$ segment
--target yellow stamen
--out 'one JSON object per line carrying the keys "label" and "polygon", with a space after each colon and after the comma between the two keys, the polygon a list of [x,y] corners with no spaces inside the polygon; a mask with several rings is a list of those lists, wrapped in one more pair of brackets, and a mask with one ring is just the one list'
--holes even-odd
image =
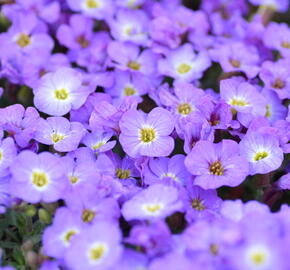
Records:
{"label": "yellow stamen", "polygon": [[93,211],[88,209],[84,209],[82,214],[82,218],[83,222],[88,223],[92,221],[93,221],[94,217],[95,219],[96,213]]}
{"label": "yellow stamen", "polygon": [[242,99],[235,99],[235,98],[231,100],[230,105],[237,106],[246,106],[250,104],[246,101]]}
{"label": "yellow stamen", "polygon": [[99,5],[98,1],[94,0],[86,0],[86,3],[87,7],[92,9],[100,7],[99,6]]}
{"label": "yellow stamen", "polygon": [[192,67],[190,65],[183,63],[179,65],[177,69],[178,73],[183,74],[184,74],[188,73],[191,69]]}
{"label": "yellow stamen", "polygon": [[61,100],[66,100],[68,97],[68,92],[64,89],[63,88],[61,89],[55,90],[55,95],[56,99]]}
{"label": "yellow stamen", "polygon": [[155,130],[152,128],[142,128],[140,131],[140,140],[144,143],[149,143],[155,140],[156,136]]}
{"label": "yellow stamen", "polygon": [[19,46],[23,48],[29,45],[31,42],[29,35],[22,33],[21,33],[18,38],[16,42]]}
{"label": "yellow stamen", "polygon": [[135,89],[129,86],[128,86],[126,87],[125,87],[124,91],[124,95],[127,96],[132,96],[136,93]]}
{"label": "yellow stamen", "polygon": [[206,208],[200,198],[195,198],[197,199],[192,200],[191,206],[193,206],[191,207],[198,211],[202,211]]}
{"label": "yellow stamen", "polygon": [[262,152],[260,152],[256,153],[255,158],[254,156],[254,161],[258,161],[263,159],[267,157],[268,157],[268,153],[264,151]]}
{"label": "yellow stamen", "polygon": [[97,245],[91,249],[90,250],[90,259],[93,261],[97,261],[101,259],[104,255],[105,251],[105,249],[104,245],[100,244]]}
{"label": "yellow stamen", "polygon": [[46,174],[45,173],[35,172],[32,175],[32,183],[36,186],[40,188],[41,188],[47,185],[48,183],[48,179]]}
{"label": "yellow stamen", "polygon": [[192,112],[192,106],[188,103],[180,103],[178,106],[178,113],[183,115],[187,115]]}
{"label": "yellow stamen", "polygon": [[51,136],[51,140],[55,143],[59,142],[60,141],[64,138],[64,135],[55,133],[54,132]]}
{"label": "yellow stamen", "polygon": [[125,179],[129,178],[130,174],[130,170],[122,170],[121,168],[117,168],[116,171],[116,177],[120,179]]}
{"label": "yellow stamen", "polygon": [[212,175],[216,175],[220,176],[224,175],[224,170],[220,161],[216,161],[211,164],[210,165],[209,170]]}
{"label": "yellow stamen", "polygon": [[140,70],[141,66],[137,61],[129,61],[127,64],[127,66],[131,69],[136,71]]}

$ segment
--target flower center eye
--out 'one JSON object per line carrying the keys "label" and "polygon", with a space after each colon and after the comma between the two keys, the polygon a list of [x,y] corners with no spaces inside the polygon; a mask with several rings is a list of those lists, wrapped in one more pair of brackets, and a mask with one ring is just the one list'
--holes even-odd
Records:
{"label": "flower center eye", "polygon": [[116,171],[116,177],[119,179],[125,179],[129,178],[130,174],[130,170],[122,170],[121,168],[117,168]]}
{"label": "flower center eye", "polygon": [[2,161],[3,157],[3,153],[4,152],[0,151],[0,163]]}
{"label": "flower center eye", "polygon": [[266,112],[265,116],[268,118],[272,117],[271,116],[271,112],[270,107],[271,109],[270,105],[267,104],[266,107]]}
{"label": "flower center eye", "polygon": [[97,245],[93,248],[90,250],[90,259],[94,261],[96,261],[100,260],[103,256],[105,252],[105,250],[104,245],[100,244],[98,245]]}
{"label": "flower center eye", "polygon": [[151,142],[155,140],[156,136],[155,130],[152,128],[142,128],[140,131],[140,139],[143,143],[147,143]]}
{"label": "flower center eye", "polygon": [[190,104],[186,103],[182,103],[178,105],[178,113],[183,115],[187,115],[192,112],[192,106]]}
{"label": "flower center eye", "polygon": [[127,96],[131,96],[135,94],[136,93],[135,89],[129,86],[125,87],[124,91],[124,95]]}
{"label": "flower center eye", "polygon": [[88,209],[84,209],[82,214],[82,218],[83,222],[88,223],[90,222],[95,218],[96,214],[94,211]]}
{"label": "flower center eye", "polygon": [[61,88],[63,89],[55,90],[55,95],[56,99],[61,100],[66,100],[68,97],[68,93],[65,89]]}
{"label": "flower center eye", "polygon": [[19,46],[23,48],[29,45],[31,42],[29,35],[27,35],[23,33],[21,33],[18,38],[16,42]]}
{"label": "flower center eye", "polygon": [[216,161],[211,164],[210,165],[209,170],[212,175],[216,175],[220,176],[224,175],[224,167],[223,169],[222,165],[220,161]]}
{"label": "flower center eye", "polygon": [[202,199],[197,198],[191,201],[193,202],[191,204],[192,208],[193,208],[198,211],[202,211],[206,208],[201,200]]}
{"label": "flower center eye", "polygon": [[216,256],[217,254],[218,256],[218,245],[214,244],[211,244],[210,246],[210,250],[211,254]]}
{"label": "flower center eye", "polygon": [[192,67],[190,65],[183,63],[179,65],[177,69],[178,73],[183,74],[184,74],[188,73],[191,69]]}
{"label": "flower center eye", "polygon": [[127,63],[127,67],[128,67],[133,70],[137,71],[140,70],[141,66],[137,61],[130,61]]}
{"label": "flower center eye", "polygon": [[99,148],[105,144],[106,143],[102,141],[100,142],[99,142],[92,147],[94,150],[98,150]]}
{"label": "flower center eye", "polygon": [[245,106],[249,105],[249,103],[242,99],[232,99],[230,103],[231,105],[236,106]]}
{"label": "flower center eye", "polygon": [[80,45],[82,48],[87,48],[89,46],[90,42],[86,39],[84,35],[79,35],[81,36],[78,36],[76,40]]}
{"label": "flower center eye", "polygon": [[64,135],[55,133],[54,132],[51,136],[51,140],[55,143],[59,142],[60,141],[64,138]]}
{"label": "flower center eye", "polygon": [[254,156],[254,161],[258,161],[263,159],[267,157],[268,157],[268,153],[264,151],[262,152],[260,152],[256,153],[255,158]]}
{"label": "flower center eye", "polygon": [[94,0],[86,0],[86,3],[87,7],[92,9],[100,7],[99,6],[99,5],[98,1]]}
{"label": "flower center eye", "polygon": [[76,234],[76,231],[72,230],[71,230],[67,232],[66,233],[64,237],[65,242],[68,243],[70,242],[72,236]]}
{"label": "flower center eye", "polygon": [[69,176],[69,179],[72,184],[74,184],[78,182],[78,180],[79,180],[77,176]]}
{"label": "flower center eye", "polygon": [[290,49],[290,42],[286,41],[283,41],[281,44],[282,47],[285,48]]}
{"label": "flower center eye", "polygon": [[264,263],[266,258],[265,254],[261,253],[254,253],[253,255],[252,253],[251,260],[255,263],[253,264],[260,265]]}
{"label": "flower center eye", "polygon": [[285,86],[285,82],[279,78],[276,78],[272,85],[273,88],[278,89],[283,89]]}
{"label": "flower center eye", "polygon": [[34,185],[40,188],[41,188],[47,185],[48,183],[48,179],[45,173],[42,173],[34,172],[32,176],[32,181]]}
{"label": "flower center eye", "polygon": [[151,205],[146,205],[145,209],[149,212],[154,213],[158,212],[161,208],[162,207],[158,204],[153,204]]}
{"label": "flower center eye", "polygon": [[240,61],[234,59],[230,59],[229,61],[232,66],[236,68],[240,68],[241,65]]}

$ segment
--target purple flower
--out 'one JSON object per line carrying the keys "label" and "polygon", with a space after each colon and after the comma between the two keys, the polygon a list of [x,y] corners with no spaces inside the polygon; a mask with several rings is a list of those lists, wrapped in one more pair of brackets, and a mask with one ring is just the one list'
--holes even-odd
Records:
{"label": "purple flower", "polygon": [[159,183],[174,183],[178,185],[185,185],[190,180],[191,176],[187,171],[184,165],[184,161],[185,157],[182,155],[176,155],[170,158],[164,157],[154,159],[150,159],[148,165],[145,169],[144,174],[144,180],[145,184],[150,184],[148,185]]}
{"label": "purple flower", "polygon": [[189,185],[185,191],[184,189],[183,194],[184,207],[186,212],[185,216],[187,221],[191,222],[199,218],[209,218],[213,216],[217,213],[220,208],[222,201],[217,195],[217,192],[214,190],[205,190],[199,187],[200,186],[195,186]]}
{"label": "purple flower", "polygon": [[37,129],[34,138],[39,142],[49,145],[53,145],[55,150],[61,152],[67,152],[75,150],[78,146],[81,140],[84,135],[85,131],[84,127],[80,123],[76,122],[69,122],[66,118],[60,117],[50,117],[45,120],[40,118],[37,123]]}
{"label": "purple flower", "polygon": [[117,225],[110,222],[100,221],[100,222],[89,227],[85,230],[72,239],[70,249],[66,252],[65,257],[65,261],[70,269],[77,270],[85,269],[89,270],[108,269],[111,267],[115,268],[114,267],[121,256],[122,252],[122,247],[120,244],[121,238],[121,234]]}
{"label": "purple flower", "polygon": [[122,70],[126,70],[139,73],[146,75],[150,75],[152,76],[156,74],[158,55],[153,53],[150,49],[146,49],[140,53],[140,49],[137,45],[130,43],[125,43],[114,41],[109,44],[108,49],[108,53],[111,58],[113,65]]}
{"label": "purple flower", "polygon": [[191,82],[194,80],[199,79],[203,76],[203,72],[210,66],[210,60],[206,52],[202,51],[197,54],[195,53],[191,44],[185,44],[177,49],[170,51],[166,56],[166,58],[159,60],[158,65],[159,72],[164,75],[172,77],[179,81],[187,82]]}
{"label": "purple flower", "polygon": [[64,254],[70,247],[71,241],[77,234],[81,232],[84,226],[76,216],[75,213],[64,207],[62,207],[57,209],[53,220],[53,224],[45,229],[42,239],[43,243],[43,250],[46,255],[56,258],[63,258]]}
{"label": "purple flower", "polygon": [[174,142],[173,138],[169,136],[172,132],[174,128],[174,123],[172,115],[165,109],[159,107],[154,109],[146,116],[143,113],[136,110],[129,110],[123,115],[119,123],[121,131],[119,139],[122,146],[125,152],[132,157],[136,157],[140,155],[156,157],[169,155],[172,151],[174,147]]}
{"label": "purple flower", "polygon": [[67,3],[72,10],[77,12],[81,11],[82,13],[88,17],[94,18],[99,20],[104,19],[107,17],[111,16],[114,10],[114,5],[112,0],[66,0]]}
{"label": "purple flower", "polygon": [[263,38],[265,46],[271,49],[277,50],[285,57],[289,57],[290,55],[290,31],[289,26],[285,23],[278,23],[273,22],[269,23],[264,34],[264,38]]}
{"label": "purple flower", "polygon": [[26,110],[21,104],[15,104],[4,108],[0,110],[0,124],[3,129],[8,132],[8,134],[14,138],[17,144],[21,147],[27,147],[30,141],[33,137],[36,129],[35,122],[39,119],[39,115],[36,109],[32,107],[28,107]]}
{"label": "purple flower", "polygon": [[115,19],[109,21],[112,36],[117,40],[122,41],[130,41],[136,44],[144,45],[148,43],[148,26],[149,20],[145,12],[141,10],[136,10],[120,9],[117,13]]}
{"label": "purple flower", "polygon": [[37,108],[41,111],[50,115],[57,116],[61,116],[67,113],[72,109],[77,109],[81,107],[84,103],[89,93],[87,88],[84,86],[82,86],[82,78],[81,74],[77,71],[73,69],[64,67],[59,69],[55,72],[46,74],[40,79],[39,84],[34,90],[34,103]]}
{"label": "purple flower", "polygon": [[30,151],[23,151],[15,158],[15,162],[10,167],[12,175],[11,186],[11,191],[14,196],[22,199],[28,202],[37,203],[41,201],[48,202],[52,202],[56,201],[62,197],[65,185],[63,178],[64,171],[59,158],[48,152],[43,152],[38,155]]}
{"label": "purple flower", "polygon": [[241,155],[245,157],[248,160],[250,167],[249,173],[252,175],[259,173],[260,174],[265,174],[275,170],[280,167],[283,160],[283,150],[279,147],[279,143],[276,137],[272,135],[268,134],[263,134],[256,132],[251,132],[246,134],[246,136],[241,140],[240,145],[240,149]]}
{"label": "purple flower", "polygon": [[182,204],[178,197],[178,190],[171,186],[167,186],[160,184],[155,184],[140,192],[133,197],[129,200],[125,202],[122,208],[122,214],[127,221],[138,219],[141,220],[148,220],[164,218],[182,209]]}
{"label": "purple flower", "polygon": [[205,189],[214,189],[223,186],[237,186],[243,182],[247,175],[249,170],[247,160],[239,155],[239,146],[235,141],[223,139],[222,142],[215,144],[208,141],[198,141],[192,150],[185,159],[185,165],[189,172],[196,176],[193,183]]}
{"label": "purple flower", "polygon": [[9,166],[13,163],[15,158],[17,154],[17,150],[13,139],[11,138],[7,138],[2,141],[0,141],[0,178],[9,174]]}
{"label": "purple flower", "polygon": [[10,187],[10,181],[11,177],[12,176],[8,175],[4,177],[1,177],[0,180],[0,214],[1,214],[5,213],[6,209],[6,208],[11,206],[11,202]]}
{"label": "purple flower", "polygon": [[91,133],[89,133],[83,138],[82,142],[88,147],[92,149],[95,153],[99,153],[108,151],[112,149],[115,146],[116,142],[117,141],[109,141],[113,135],[113,133],[111,132],[105,132],[95,131]]}
{"label": "purple flower", "polygon": [[267,61],[263,63],[259,76],[264,83],[266,88],[270,89],[276,92],[281,99],[290,98],[290,78],[289,80],[290,72],[290,63],[289,59],[281,59],[276,62]]}
{"label": "purple flower", "polygon": [[246,74],[248,78],[254,78],[258,74],[259,70],[259,64],[260,58],[256,47],[247,45],[243,43],[239,42],[232,43],[228,43],[221,45],[219,45],[214,49],[210,51],[210,55],[215,62],[219,62],[225,72],[242,71]]}

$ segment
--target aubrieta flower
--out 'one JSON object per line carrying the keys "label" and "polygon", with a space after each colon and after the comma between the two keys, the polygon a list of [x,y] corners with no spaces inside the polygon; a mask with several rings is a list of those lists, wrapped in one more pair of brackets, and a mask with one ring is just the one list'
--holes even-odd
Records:
{"label": "aubrieta flower", "polygon": [[77,217],[76,214],[65,207],[57,208],[57,210],[54,217],[53,224],[45,229],[43,236],[43,250],[46,255],[56,258],[63,258],[64,254],[69,248],[72,240],[77,234],[81,232],[84,226]]}
{"label": "aubrieta flower", "polygon": [[203,76],[203,72],[210,66],[210,60],[206,52],[202,51],[197,54],[195,53],[192,45],[188,43],[176,49],[171,51],[166,55],[164,59],[160,59],[158,63],[158,69],[160,74],[164,75],[169,76],[179,81],[187,82],[191,82],[197,79],[199,79]]}
{"label": "aubrieta flower", "polygon": [[216,144],[208,141],[198,141],[192,150],[187,156],[185,160],[185,165],[190,173],[196,176],[194,179],[194,184],[203,188],[204,189],[214,189],[223,186],[237,186],[242,183],[248,174],[249,168],[247,160],[243,157],[239,155],[239,145],[234,141],[225,139]]}
{"label": "aubrieta flower", "polygon": [[48,145],[52,145],[56,151],[63,152],[67,152],[75,150],[78,146],[81,140],[85,133],[85,130],[82,124],[78,122],[69,122],[66,118],[60,117],[50,117],[45,120],[40,118],[37,123],[37,129],[34,137],[37,141]]}
{"label": "aubrieta flower", "polygon": [[289,2],[286,0],[249,0],[249,2],[255,5],[261,6],[263,7],[267,7],[271,9],[276,10],[280,12],[285,12],[287,11],[289,6]]}
{"label": "aubrieta flower", "polygon": [[0,109],[0,124],[1,128],[7,132],[11,136],[15,139],[16,143],[21,147],[27,147],[30,141],[33,137],[35,133],[36,129],[35,122],[37,122],[39,118],[39,114],[34,107],[29,107],[26,109],[20,104],[16,104]]}
{"label": "aubrieta flower", "polygon": [[210,51],[210,55],[215,62],[219,62],[225,72],[242,71],[246,74],[248,78],[254,78],[258,73],[260,69],[259,64],[260,58],[256,47],[247,45],[243,43],[239,42],[232,43],[228,43],[220,45]]}
{"label": "aubrieta flower", "polygon": [[61,116],[66,114],[72,109],[77,109],[81,107],[84,103],[89,93],[87,88],[84,86],[82,86],[82,77],[80,73],[72,68],[68,68],[64,67],[59,69],[55,72],[45,74],[40,80],[38,86],[34,90],[34,103],[38,110],[50,115],[57,116]]}
{"label": "aubrieta flower", "polygon": [[17,150],[13,139],[11,138],[4,138],[0,143],[0,178],[9,174],[9,166],[14,162],[14,158],[15,158],[17,154]]}
{"label": "aubrieta flower", "polygon": [[83,143],[88,147],[92,149],[95,153],[99,153],[108,151],[112,149],[115,146],[116,142],[117,141],[109,141],[113,135],[113,132],[107,132],[93,131],[92,133],[88,133],[82,140]]}
{"label": "aubrieta flower", "polygon": [[171,113],[164,109],[159,107],[153,109],[148,115],[144,115],[143,113],[136,110],[130,110],[124,113],[119,123],[121,132],[119,139],[124,150],[130,157],[136,157],[141,155],[154,157],[165,156],[169,155],[172,151],[174,147],[174,142],[173,138],[169,136],[172,132],[174,128],[174,122]]}
{"label": "aubrieta flower", "polygon": [[163,157],[149,160],[148,165],[145,169],[144,174],[144,183],[150,185],[160,183],[164,184],[165,183],[174,183],[178,185],[184,185],[189,181],[191,177],[184,166],[184,162],[185,156],[181,155],[175,155],[171,158]]}
{"label": "aubrieta flower", "polygon": [[55,202],[63,196],[63,192],[65,185],[63,178],[64,171],[60,161],[60,158],[48,152],[43,152],[39,154],[27,150],[21,152],[14,160],[10,167],[12,175],[11,186],[11,191],[14,196],[22,199],[28,202],[35,203],[42,201],[47,202]]}
{"label": "aubrieta flower", "polygon": [[84,269],[89,270],[108,269],[115,266],[117,262],[120,258],[122,253],[121,238],[121,234],[117,224],[106,221],[101,221],[93,225],[82,231],[73,238],[71,242],[71,246],[65,255],[65,259],[66,263],[70,269],[75,270],[80,270]]}
{"label": "aubrieta flower", "polygon": [[152,76],[156,74],[158,55],[154,53],[149,49],[146,49],[141,52],[139,47],[136,45],[128,42],[124,42],[112,41],[108,46],[107,50],[110,57],[112,61],[113,66],[114,66],[121,70],[126,70],[143,74],[148,76],[150,75]]}
{"label": "aubrieta flower", "polygon": [[116,18],[109,21],[112,36],[117,40],[122,41],[130,41],[134,43],[142,45],[146,45],[148,41],[148,26],[149,20],[146,14],[143,10],[135,10],[121,9],[116,13]]}
{"label": "aubrieta flower", "polygon": [[155,184],[140,192],[130,199],[123,204],[122,210],[122,214],[126,220],[150,220],[166,218],[175,212],[182,210],[183,205],[178,196],[178,191],[175,187],[162,185],[163,184]]}
{"label": "aubrieta flower", "polygon": [[12,176],[8,175],[4,177],[0,177],[0,214],[1,214],[5,213],[6,209],[7,208],[11,206],[11,202],[10,187],[10,181],[11,177]]}
{"label": "aubrieta flower", "polygon": [[281,99],[290,98],[290,78],[289,80],[290,72],[290,63],[289,59],[281,59],[276,62],[266,61],[262,64],[261,70],[259,76],[264,83],[266,88],[270,89],[276,92]]}
{"label": "aubrieta flower", "polygon": [[111,16],[114,10],[114,5],[112,0],[66,0],[67,3],[70,8],[74,11],[81,12],[88,17],[89,17],[100,20],[105,18]]}
{"label": "aubrieta flower", "polygon": [[255,86],[247,82],[245,82],[240,78],[232,78],[230,79],[222,80],[220,84],[220,91],[221,99],[225,101],[226,103],[230,105],[234,113],[238,112],[237,118],[243,125],[247,126],[253,117],[264,116],[266,115],[266,101],[264,97],[259,93]]}
{"label": "aubrieta flower", "polygon": [[290,55],[290,29],[288,25],[284,23],[279,23],[271,22],[267,27],[264,36],[263,40],[266,47],[277,50],[285,57],[289,57]]}
{"label": "aubrieta flower", "polygon": [[270,172],[279,168],[283,160],[283,151],[279,146],[279,142],[276,137],[270,134],[263,134],[256,132],[251,132],[246,134],[246,136],[241,140],[240,145],[240,149],[241,155],[247,159],[249,163],[249,173],[252,175],[259,173],[260,174],[265,174]]}

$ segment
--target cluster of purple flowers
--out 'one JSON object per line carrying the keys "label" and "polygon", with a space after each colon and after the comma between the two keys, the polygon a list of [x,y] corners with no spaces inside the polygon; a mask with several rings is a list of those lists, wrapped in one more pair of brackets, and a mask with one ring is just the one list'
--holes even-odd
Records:
{"label": "cluster of purple flowers", "polygon": [[[10,105],[0,109],[0,214],[22,202],[38,206],[42,203],[57,205],[52,222],[43,232],[40,270],[116,270],[158,269],[203,270],[289,270],[290,242],[290,207],[283,205],[277,213],[270,212],[274,195],[290,188],[290,177],[287,155],[290,151],[290,106],[290,27],[284,23],[270,22],[271,13],[288,11],[288,0],[202,0],[197,11],[183,5],[181,0],[6,0],[0,12],[10,24],[6,32],[0,33],[0,78],[6,81],[3,97],[10,99]],[[246,192],[241,186],[246,181],[257,189],[263,185],[266,189],[260,202],[253,200],[243,202],[233,195],[236,200],[223,200],[217,189],[224,186],[235,192]],[[33,106],[25,106],[13,96],[23,86],[32,91]],[[204,87],[204,81],[212,80],[207,76],[218,69],[222,69],[216,89]]]}

